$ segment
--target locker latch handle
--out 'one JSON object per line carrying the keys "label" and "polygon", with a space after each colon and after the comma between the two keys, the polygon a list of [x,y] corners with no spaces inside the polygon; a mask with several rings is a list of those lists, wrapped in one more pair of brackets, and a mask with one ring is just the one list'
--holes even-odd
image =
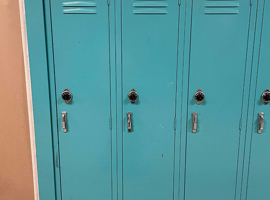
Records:
{"label": "locker latch handle", "polygon": [[67,132],[66,121],[66,112],[62,112],[62,124],[63,132]]}
{"label": "locker latch handle", "polygon": [[193,113],[192,114],[193,128],[192,132],[195,133],[197,132],[197,115],[199,115],[195,112]]}
{"label": "locker latch handle", "polygon": [[131,112],[127,112],[127,118],[128,128],[128,132],[131,132],[132,130],[131,131],[132,127],[132,113]]}
{"label": "locker latch handle", "polygon": [[259,113],[258,126],[258,133],[261,133],[263,129],[264,125],[264,113]]}

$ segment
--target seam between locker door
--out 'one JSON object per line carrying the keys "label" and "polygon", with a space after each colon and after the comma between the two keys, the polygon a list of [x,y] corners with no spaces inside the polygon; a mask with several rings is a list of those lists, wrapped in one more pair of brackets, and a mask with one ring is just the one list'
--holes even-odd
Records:
{"label": "seam between locker door", "polygon": [[[251,87],[251,83],[253,68],[252,70],[253,66],[254,53],[255,47],[255,43],[254,43],[256,35],[257,23],[258,7],[258,0],[257,2],[256,12],[255,23],[254,34],[253,39],[252,56],[251,61],[250,78],[249,88],[248,99],[250,98],[251,93],[250,91]],[[244,170],[245,160],[246,146],[247,134],[248,120],[248,114],[247,116],[246,121],[245,135],[244,146],[243,158],[242,167],[242,174],[241,179],[240,200],[242,197],[242,190],[243,180]],[[249,107],[250,101],[248,101],[247,108],[247,114],[250,112],[249,111]]]}
{"label": "seam between locker door", "polygon": [[124,200],[124,172],[123,174],[124,168],[124,136],[124,116],[123,111],[124,113],[123,94],[123,16],[122,12],[123,12],[122,0],[121,1],[121,102],[122,108],[121,106],[122,124],[122,150],[121,148],[122,154],[122,178],[122,200]]}
{"label": "seam between locker door", "polygon": [[176,83],[175,90],[175,109],[174,124],[174,152],[173,169],[173,197],[172,199],[174,200],[175,194],[175,179],[176,181],[175,173],[176,155],[175,156],[176,148],[176,132],[177,126],[176,128],[177,118],[177,99],[178,81],[178,73],[179,63],[178,65],[179,59],[179,42],[180,22],[180,5],[178,2],[178,12],[177,27],[178,25],[177,34],[177,47],[176,64],[176,75],[175,79]]}
{"label": "seam between locker door", "polygon": [[[258,79],[259,68],[260,60],[261,46],[262,40],[263,28],[264,20],[265,4],[265,0],[263,2],[263,9],[261,25],[260,30],[259,50],[258,54],[257,69],[256,80],[255,87],[254,98],[253,105],[252,118],[252,122],[254,121],[255,102],[256,100],[257,85]],[[250,144],[248,165],[247,181],[246,188],[246,195],[245,199],[247,200],[248,190],[249,173],[250,171],[251,156],[252,142],[252,135],[254,123],[252,123],[252,125],[250,139]]]}
{"label": "seam between locker door", "polygon": [[[246,50],[245,64],[244,75],[244,80],[242,92],[242,98],[241,109],[240,120],[241,126],[240,124],[238,125],[242,127],[243,110],[244,98],[245,88],[246,80],[247,64],[249,41],[250,34],[251,18],[251,14],[252,8],[250,4],[249,9],[249,14],[248,31],[247,35]],[[239,127],[239,133],[238,150],[237,159],[236,174],[235,191],[235,195],[234,199],[236,200],[237,191],[238,175],[239,170],[238,169],[239,165],[240,149],[241,138],[242,128]]]}
{"label": "seam between locker door", "polygon": [[[53,164],[54,171],[53,169],[54,176],[54,180],[55,196],[56,200],[57,198],[57,193],[56,180],[56,176],[55,172],[56,168],[59,168],[59,173],[60,171],[60,163],[59,158],[60,160],[59,151],[55,156],[55,150],[54,143],[55,143],[53,135],[54,134],[52,117],[52,113],[53,109],[52,108],[52,104],[51,99],[52,101],[51,91],[52,93],[50,81],[48,81],[49,96],[50,116],[51,132],[52,142],[53,160]],[[45,35],[46,55],[47,64],[48,80],[50,80],[50,76],[49,61],[48,51],[47,36],[47,29],[45,7],[45,3],[46,2],[42,1],[43,10],[44,24]],[[56,126],[58,131],[58,120],[57,118],[57,122]],[[61,182],[60,184],[60,191],[61,189]],[[55,157],[56,155],[56,159]],[[60,193],[61,195],[61,192]]]}
{"label": "seam between locker door", "polygon": [[[186,39],[185,41],[186,33],[186,4],[185,2],[184,17],[184,22],[183,39],[183,44],[182,61],[182,75],[181,86],[182,84],[181,91],[181,98],[180,117],[180,142],[179,140],[180,144],[179,148],[181,151],[182,142],[182,136],[181,138],[182,132],[182,123],[183,119],[182,115],[183,109],[183,97],[184,79],[184,67],[185,61],[184,63],[185,53],[185,47]],[[178,181],[179,179],[178,192],[178,200],[180,199],[180,185],[181,177],[181,152],[179,154],[179,174]],[[181,0],[180,0],[180,4],[181,2]],[[180,37],[180,35],[177,36]],[[180,21],[179,22],[180,24]]]}
{"label": "seam between locker door", "polygon": [[121,90],[121,125],[122,123],[121,130],[121,142],[122,140],[121,149],[122,153],[121,164],[121,170],[122,168],[121,175],[121,180],[122,186],[121,184],[122,190],[122,195],[121,193],[122,200],[124,200],[124,171],[124,163],[123,165],[124,159],[124,142],[123,138],[124,130],[124,119],[123,110],[124,112],[123,105],[124,107],[123,102],[123,1],[121,0],[120,3],[120,12],[121,26],[120,24],[121,32],[121,43],[120,47],[121,55]]}
{"label": "seam between locker door", "polygon": [[188,115],[189,109],[188,111],[189,105],[189,98],[190,78],[190,74],[191,56],[191,51],[192,45],[191,47],[192,41],[192,34],[193,16],[193,5],[194,1],[192,0],[191,9],[191,14],[190,35],[189,48],[189,52],[188,69],[188,79],[187,96],[187,104],[186,121],[186,129],[185,152],[185,162],[184,179],[184,200],[185,200],[186,190],[186,176],[187,158],[187,139],[188,129],[188,125],[189,113]]}
{"label": "seam between locker door", "polygon": [[109,4],[110,6],[109,0],[107,0],[108,10],[108,39],[109,57],[109,84],[110,92],[109,90],[110,100],[110,117],[109,122],[110,138],[110,142],[111,148],[110,146],[111,154],[111,199],[113,200],[113,167],[113,152],[112,147],[113,149],[112,128],[112,94],[112,87],[111,80],[112,82],[111,73],[112,75],[111,70],[111,37],[110,20],[110,9]]}
{"label": "seam between locker door", "polygon": [[116,92],[115,90],[116,100],[116,167],[117,185],[117,189],[116,196],[117,200],[122,200],[123,198],[123,143],[123,105],[122,72],[122,1],[120,0],[116,0],[115,3],[114,9],[115,13],[114,17],[115,23],[115,80],[116,88],[115,86]]}
{"label": "seam between locker door", "polygon": [[[58,113],[57,100],[56,87],[57,89],[56,82],[55,65],[55,61],[54,44],[53,32],[52,17],[52,5],[51,0],[49,0],[49,9],[50,17],[49,15],[50,21],[51,38],[52,46],[52,51],[53,69],[54,84],[55,96],[55,101],[56,111],[55,109],[56,115],[56,120],[57,136],[58,142],[57,140],[58,152],[58,156],[59,172],[60,178],[59,176],[60,186],[60,197],[62,200],[62,181],[61,170],[61,166],[60,157],[61,159],[60,153],[59,136],[59,128]],[[43,0],[43,4],[44,2],[44,0]]]}
{"label": "seam between locker door", "polygon": [[115,147],[116,153],[116,187],[116,195],[117,200],[118,200],[118,113],[118,108],[117,103],[118,105],[117,96],[117,45],[116,28],[116,4],[114,0],[114,33],[114,52],[115,50],[114,58],[115,70],[114,68],[115,78],[114,76],[115,80],[115,112],[115,126],[116,136],[115,134],[116,143]]}

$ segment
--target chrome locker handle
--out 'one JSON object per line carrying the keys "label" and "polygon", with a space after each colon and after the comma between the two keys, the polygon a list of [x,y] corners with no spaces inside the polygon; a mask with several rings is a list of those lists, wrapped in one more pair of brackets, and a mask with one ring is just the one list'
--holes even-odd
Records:
{"label": "chrome locker handle", "polygon": [[258,118],[259,116],[258,123],[258,133],[261,133],[264,127],[264,113],[259,113],[259,114]]}
{"label": "chrome locker handle", "polygon": [[193,128],[192,132],[195,133],[197,132],[197,115],[199,115],[195,112],[193,113],[192,114]]}
{"label": "chrome locker handle", "polygon": [[67,132],[66,121],[66,115],[67,113],[66,112],[62,112],[62,124],[63,132]]}
{"label": "chrome locker handle", "polygon": [[131,132],[132,130],[132,113],[131,112],[127,112],[127,118],[128,128],[128,132]]}

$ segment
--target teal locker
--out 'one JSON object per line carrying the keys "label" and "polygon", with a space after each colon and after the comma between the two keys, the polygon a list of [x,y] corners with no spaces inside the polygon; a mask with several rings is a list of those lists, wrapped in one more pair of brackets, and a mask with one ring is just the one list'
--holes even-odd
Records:
{"label": "teal locker", "polygon": [[[123,141],[121,145],[123,149],[123,199],[171,199],[173,192],[174,160],[174,131],[173,126],[175,114],[176,76],[177,52],[178,30],[178,2],[173,0],[162,1],[151,2],[145,1],[122,1],[122,67],[122,89],[123,95],[122,100],[123,114]],[[133,105],[128,98],[129,91],[134,88],[140,97]],[[127,114],[129,111],[132,115],[132,130],[128,132]]]}
{"label": "teal locker", "polygon": [[270,147],[269,145],[270,141],[269,130],[270,126],[269,115],[270,117],[269,108],[269,92],[268,92],[270,85],[268,81],[269,69],[269,64],[270,60],[269,56],[270,48],[270,41],[269,37],[270,31],[270,12],[269,14],[270,5],[270,1],[260,1],[260,4],[257,22],[257,42],[255,45],[256,51],[254,55],[254,59],[253,68],[254,78],[252,92],[254,92],[254,96],[251,104],[252,108],[250,116],[252,122],[248,133],[250,147],[247,152],[248,156],[249,156],[248,163],[247,183],[243,189],[244,193],[242,199],[252,200],[253,199],[269,199],[270,194],[269,190],[270,184],[270,170],[269,166],[270,160]]}
{"label": "teal locker", "polygon": [[[57,1],[53,0],[50,5],[51,14],[50,19],[51,23],[54,73],[55,79],[55,97],[58,120],[58,133],[59,163],[62,197],[62,199],[93,199],[106,200],[111,198],[111,132],[108,127],[108,123],[111,114],[110,93],[110,78],[109,29],[109,15],[107,1]],[[66,120],[66,131],[64,129],[62,120]],[[72,98],[70,102],[64,102],[65,98]],[[67,89],[71,93],[72,97],[66,92],[63,91]],[[66,116],[63,116],[63,112],[66,112]]]}
{"label": "teal locker", "polygon": [[[142,0],[84,0],[80,1],[64,0],[25,0],[28,35],[36,136],[40,195],[40,199],[113,200],[192,200],[267,199],[269,181],[267,133],[268,129],[267,105],[262,104],[261,94],[270,87],[266,83],[269,45],[267,34],[270,28],[267,23],[270,3],[258,0],[160,0],[156,1]],[[259,113],[264,113],[263,130],[259,135],[257,118]]]}
{"label": "teal locker", "polygon": [[[243,108],[243,91],[245,75],[247,52],[247,43],[249,35],[250,6],[250,2],[245,0],[233,1],[208,1],[194,0],[191,4],[191,18],[189,60],[187,65],[189,78],[188,83],[188,93],[186,124],[186,161],[184,198],[187,200],[204,199],[216,199],[223,200],[234,199],[236,190],[236,180],[240,148],[239,150],[241,132],[239,127],[242,116]],[[200,100],[200,92],[204,93],[204,100],[196,102],[196,96]]]}

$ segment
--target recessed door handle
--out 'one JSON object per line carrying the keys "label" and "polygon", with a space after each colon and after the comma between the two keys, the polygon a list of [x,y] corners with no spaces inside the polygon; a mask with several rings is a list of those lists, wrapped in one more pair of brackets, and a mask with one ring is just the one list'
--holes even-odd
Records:
{"label": "recessed door handle", "polygon": [[66,115],[67,113],[66,112],[62,112],[62,124],[63,132],[67,132],[66,121]]}
{"label": "recessed door handle", "polygon": [[128,132],[131,132],[132,130],[132,113],[131,112],[127,112],[127,120],[128,128]]}
{"label": "recessed door handle", "polygon": [[199,115],[195,112],[193,113],[192,114],[193,128],[192,132],[195,133],[197,132],[197,115]]}
{"label": "recessed door handle", "polygon": [[259,114],[258,118],[259,116],[258,123],[258,133],[261,133],[264,127],[264,113],[259,113]]}

